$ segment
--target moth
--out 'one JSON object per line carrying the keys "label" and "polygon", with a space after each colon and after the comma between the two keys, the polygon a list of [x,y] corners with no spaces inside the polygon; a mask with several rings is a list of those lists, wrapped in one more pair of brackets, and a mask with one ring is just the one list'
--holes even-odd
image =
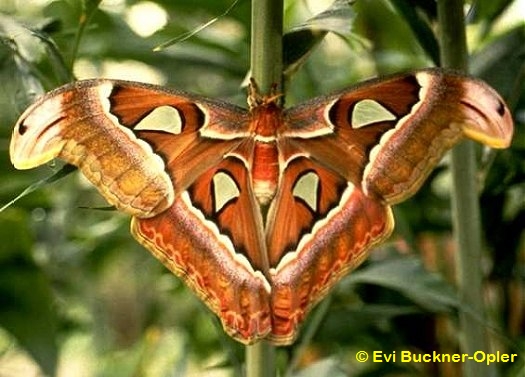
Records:
{"label": "moth", "polygon": [[386,239],[395,227],[391,207],[413,195],[447,150],[466,136],[494,148],[506,148],[511,142],[513,127],[510,112],[496,91],[480,80],[435,69],[430,69],[369,81],[332,95],[319,97],[289,109],[280,108],[275,97],[249,96],[249,110],[223,102],[148,84],[104,79],[73,82],[45,95],[22,114],[14,129],[10,146],[11,161],[17,169],[33,168],[57,157],[77,166],[111,204],[131,216],[131,235],[194,291],[220,319],[227,334],[246,345],[264,339],[279,345],[292,344],[306,315],[343,276],[362,262],[373,247]]}

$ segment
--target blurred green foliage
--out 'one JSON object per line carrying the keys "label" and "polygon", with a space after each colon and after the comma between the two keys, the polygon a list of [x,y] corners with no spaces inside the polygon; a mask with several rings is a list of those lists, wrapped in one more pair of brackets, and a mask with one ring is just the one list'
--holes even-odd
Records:
{"label": "blurred green foliage", "polygon": [[[243,348],[223,334],[216,319],[181,283],[130,238],[127,217],[115,212],[93,209],[107,205],[79,174],[74,174],[25,196],[0,214],[0,376],[143,376],[238,375],[242,372]],[[212,97],[223,98],[242,105],[247,97],[241,86],[249,68],[250,3],[241,0],[225,15],[231,0],[209,1],[62,0],[25,2],[5,0],[0,5],[0,203],[7,203],[31,184],[58,171],[61,165],[52,165],[27,172],[14,171],[7,156],[11,127],[25,107],[42,93],[75,78],[101,76],[155,82]],[[356,363],[355,351],[459,352],[456,314],[459,309],[454,288],[454,252],[450,237],[447,161],[443,162],[415,198],[395,208],[397,231],[391,242],[375,251],[363,267],[348,276],[336,289],[323,311],[313,312],[302,333],[313,332],[313,338],[299,339],[299,344],[279,350],[279,368],[296,367],[297,376],[460,376],[459,365],[434,364]],[[519,363],[497,365],[502,376],[523,376],[525,352],[525,258],[523,235],[525,220],[525,143],[523,128],[525,121],[525,28],[523,0],[480,0],[468,5],[468,28],[472,73],[487,80],[507,99],[516,120],[516,135],[511,149],[494,153],[480,150],[481,196],[485,237],[486,298],[490,321],[488,325],[494,350],[521,354]],[[431,0],[359,0],[352,4],[340,1],[286,1],[285,55],[288,105],[341,88],[368,77],[438,64],[435,2]],[[147,35],[138,28],[160,14],[160,27]],[[190,38],[155,52],[153,48],[189,32]],[[217,22],[197,33],[191,32],[218,16]],[[132,20],[142,13],[141,22]]]}

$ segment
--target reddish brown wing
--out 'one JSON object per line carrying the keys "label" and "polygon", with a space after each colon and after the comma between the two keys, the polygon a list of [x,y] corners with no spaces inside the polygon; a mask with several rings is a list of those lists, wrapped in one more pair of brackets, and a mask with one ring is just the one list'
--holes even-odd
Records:
{"label": "reddish brown wing", "polygon": [[282,174],[283,180],[269,213],[267,227],[267,239],[271,269],[272,295],[271,299],[272,331],[268,338],[277,344],[289,344],[295,339],[300,324],[313,305],[323,298],[344,274],[359,265],[366,257],[370,248],[389,236],[393,228],[393,220],[390,208],[378,201],[365,196],[359,188],[348,182],[342,177],[305,157],[299,156],[288,163]]}
{"label": "reddish brown wing", "polygon": [[481,81],[436,70],[423,70],[412,74],[371,81],[337,95],[319,98],[286,111],[283,126],[279,131],[278,142],[281,162],[281,179],[277,195],[271,206],[266,227],[267,241],[271,268],[273,328],[269,336],[275,343],[290,343],[296,335],[297,327],[307,312],[345,273],[359,265],[371,247],[388,237],[393,227],[390,205],[406,199],[416,191],[447,150],[465,136],[499,149],[509,145],[513,131],[510,113],[497,93]]}
{"label": "reddish brown wing", "polygon": [[503,148],[509,146],[513,132],[512,119],[508,109],[498,94],[483,82],[472,78],[445,73],[440,70],[423,70],[411,74],[380,80],[374,80],[337,95],[318,99],[306,104],[290,109],[285,115],[288,127],[282,133],[288,144],[302,151],[322,165],[331,169],[363,189],[365,194],[391,204],[397,203],[414,194],[447,150],[464,137],[468,137],[494,148]]}
{"label": "reddish brown wing", "polygon": [[[239,143],[246,132],[248,113],[242,109],[229,105],[214,103],[157,86],[113,80],[88,80],[67,85],[49,93],[23,113],[14,129],[10,149],[11,159],[16,168],[25,169],[37,166],[57,157],[77,166],[100,191],[109,202],[125,212],[141,217],[149,217],[161,212],[171,205],[176,195],[181,192],[201,173],[219,162],[226,153]],[[169,177],[165,167],[176,160],[179,169],[173,169],[174,177]],[[220,138],[221,131],[228,131],[227,141]],[[202,134],[207,135],[206,142],[199,142]]]}
{"label": "reddish brown wing", "polygon": [[[220,318],[226,331],[233,337],[247,343],[263,338],[272,330],[269,295],[272,288],[262,272],[265,264],[265,249],[261,213],[251,190],[250,175],[242,160],[234,157],[227,157],[219,164],[203,174],[180,196],[175,201],[174,205],[166,211],[152,218],[144,219],[133,218],[132,234],[174,273],[181,277]],[[226,192],[217,193],[216,185],[221,185]],[[228,190],[227,184],[235,185],[237,190]],[[219,182],[219,177],[230,182]]]}
{"label": "reddish brown wing", "polygon": [[172,91],[160,87],[130,82],[103,80],[88,80],[65,86],[46,95],[23,114],[15,127],[11,144],[11,158],[17,168],[31,168],[58,157],[79,167],[110,203],[133,216],[132,234],[171,270],[184,280],[220,317],[227,332],[243,342],[251,342],[264,337],[271,331],[270,304],[269,300],[270,284],[261,271],[269,269],[261,213],[252,191],[247,163],[251,156],[227,156],[241,144],[250,153],[249,112],[234,106]]}

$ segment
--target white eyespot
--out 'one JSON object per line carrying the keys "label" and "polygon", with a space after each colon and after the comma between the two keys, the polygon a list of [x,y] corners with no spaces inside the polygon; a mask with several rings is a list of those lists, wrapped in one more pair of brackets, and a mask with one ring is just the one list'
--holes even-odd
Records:
{"label": "white eyespot", "polygon": [[[216,223],[205,218],[204,214],[194,206],[187,191],[183,191],[180,196],[182,203],[183,203],[181,209],[186,210],[195,216],[198,223],[203,228],[209,230],[214,238],[214,242],[220,251],[225,251],[231,259],[223,259],[229,262],[232,261],[241,266],[241,271],[245,270],[252,276],[261,283],[267,293],[271,292],[272,288],[266,277],[259,270],[255,271],[249,260],[247,259],[245,255],[236,252],[235,248],[230,238],[222,233],[221,232]],[[217,175],[221,176],[223,175],[228,177],[227,173],[218,173]]]}
{"label": "white eyespot", "polygon": [[182,119],[178,110],[170,106],[161,106],[156,108],[141,120],[134,128],[134,130],[155,131],[161,131],[177,135],[182,132]]}
{"label": "white eyespot", "polygon": [[292,192],[293,196],[302,199],[315,213],[317,210],[319,190],[319,177],[316,173],[312,172],[308,172],[308,173],[300,177],[294,186]]}
{"label": "white eyespot", "polygon": [[318,232],[322,229],[330,225],[334,218],[336,219],[343,212],[342,210],[347,204],[355,188],[355,187],[352,183],[348,182],[347,187],[342,194],[339,203],[328,212],[324,218],[315,222],[310,232],[301,237],[299,242],[294,250],[290,250],[285,254],[276,267],[270,269],[270,275],[275,276],[278,274],[290,264],[296,262],[301,253],[304,252],[306,245],[312,242]]}
{"label": "white eyespot", "polygon": [[352,115],[352,128],[356,129],[375,123],[387,121],[392,121],[397,119],[395,115],[379,103],[376,101],[369,99],[365,99],[356,103],[353,110]]}
{"label": "white eyespot", "polygon": [[222,172],[219,172],[213,176],[213,192],[215,207],[214,209],[216,213],[220,211],[227,203],[236,198],[240,196],[240,191],[236,183],[232,177],[226,173]]}

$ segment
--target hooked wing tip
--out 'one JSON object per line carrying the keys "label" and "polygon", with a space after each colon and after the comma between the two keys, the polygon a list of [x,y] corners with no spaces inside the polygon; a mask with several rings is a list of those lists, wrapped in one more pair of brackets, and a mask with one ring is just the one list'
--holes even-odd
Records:
{"label": "hooked wing tip", "polygon": [[469,114],[468,121],[464,124],[463,129],[466,136],[485,144],[493,148],[507,148],[511,143],[514,129],[512,116],[508,107],[498,93],[484,82],[477,80],[465,81],[467,95],[462,102],[465,111]]}

